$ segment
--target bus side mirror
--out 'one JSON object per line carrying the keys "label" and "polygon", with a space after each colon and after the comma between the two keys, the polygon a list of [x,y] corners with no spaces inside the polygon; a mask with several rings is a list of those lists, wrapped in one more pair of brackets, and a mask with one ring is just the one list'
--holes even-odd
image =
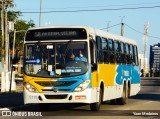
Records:
{"label": "bus side mirror", "polygon": [[97,70],[97,65],[98,64],[94,63],[90,66],[92,67],[92,72]]}

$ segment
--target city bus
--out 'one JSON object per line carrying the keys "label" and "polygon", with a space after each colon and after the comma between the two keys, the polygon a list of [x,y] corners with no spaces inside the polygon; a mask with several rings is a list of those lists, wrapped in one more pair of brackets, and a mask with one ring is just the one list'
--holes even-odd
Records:
{"label": "city bus", "polygon": [[[119,104],[123,105],[127,103],[128,96],[136,95],[140,90],[140,74],[138,60],[138,50],[136,41],[125,37],[110,33],[90,27],[86,26],[56,26],[52,27],[47,27],[29,28],[26,33],[24,40],[24,46],[23,67],[24,73],[23,77],[24,83],[23,85],[24,89],[24,104],[36,104],[43,105],[47,104],[64,103],[84,103],[90,105],[90,109],[96,111],[100,110],[100,106],[103,102],[108,101],[112,103]],[[85,60],[76,60],[76,57],[85,57]]]}

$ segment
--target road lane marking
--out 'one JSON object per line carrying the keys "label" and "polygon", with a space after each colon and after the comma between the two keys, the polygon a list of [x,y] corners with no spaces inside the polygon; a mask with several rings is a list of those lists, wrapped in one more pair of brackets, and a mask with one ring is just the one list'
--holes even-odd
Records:
{"label": "road lane marking", "polygon": [[148,104],[154,102],[152,101],[147,101],[149,102],[145,102],[144,104]]}

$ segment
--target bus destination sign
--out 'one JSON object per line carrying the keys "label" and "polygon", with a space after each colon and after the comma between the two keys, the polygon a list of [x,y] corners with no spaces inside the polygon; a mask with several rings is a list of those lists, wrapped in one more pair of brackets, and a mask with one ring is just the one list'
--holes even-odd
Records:
{"label": "bus destination sign", "polygon": [[79,28],[51,28],[47,29],[41,29],[29,30],[26,35],[26,39],[24,40],[28,41],[32,41],[37,40],[37,41],[50,40],[60,40],[69,39],[69,40],[73,39],[77,40],[75,39],[85,39],[87,38],[87,34],[85,29]]}

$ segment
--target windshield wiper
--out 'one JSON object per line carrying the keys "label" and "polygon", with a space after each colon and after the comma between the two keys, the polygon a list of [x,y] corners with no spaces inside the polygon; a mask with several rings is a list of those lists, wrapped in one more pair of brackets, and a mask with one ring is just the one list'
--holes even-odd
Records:
{"label": "windshield wiper", "polygon": [[64,60],[65,59],[67,54],[72,42],[74,41],[71,40],[69,41],[68,41],[66,49],[63,55]]}
{"label": "windshield wiper", "polygon": [[35,48],[37,48],[37,46],[41,47],[39,48],[43,50],[42,51],[47,57],[48,54],[45,49],[41,42],[40,41],[36,43],[35,44]]}

